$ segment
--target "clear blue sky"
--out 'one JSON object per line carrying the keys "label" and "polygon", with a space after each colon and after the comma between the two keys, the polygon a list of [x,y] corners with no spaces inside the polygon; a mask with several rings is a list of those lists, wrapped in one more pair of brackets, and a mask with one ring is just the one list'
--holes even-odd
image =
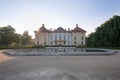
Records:
{"label": "clear blue sky", "polygon": [[51,28],[55,29],[60,26],[67,29],[68,28],[69,28],[73,29],[77,23],[78,24],[80,25],[78,26],[86,30],[88,34],[94,31],[97,26],[98,26],[110,18],[114,15],[120,15],[120,0],[0,0],[0,26],[3,26],[10,25],[14,28],[15,28],[17,33],[21,33],[21,34],[25,31],[23,30],[28,30],[30,35],[32,35],[34,39],[34,33],[33,31],[39,28],[43,24],[45,24],[46,28],[50,29]]}

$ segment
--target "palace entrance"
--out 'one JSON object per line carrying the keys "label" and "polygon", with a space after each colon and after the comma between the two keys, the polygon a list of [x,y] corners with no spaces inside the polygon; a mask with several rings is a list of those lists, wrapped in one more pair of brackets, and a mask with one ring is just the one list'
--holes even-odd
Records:
{"label": "palace entrance", "polygon": [[55,40],[55,45],[61,46],[66,44],[66,41],[64,40]]}

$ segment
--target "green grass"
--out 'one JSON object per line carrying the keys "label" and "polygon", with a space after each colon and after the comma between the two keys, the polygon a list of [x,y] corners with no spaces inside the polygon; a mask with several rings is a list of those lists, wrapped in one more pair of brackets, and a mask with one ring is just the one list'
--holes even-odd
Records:
{"label": "green grass", "polygon": [[[39,48],[52,47],[59,47],[57,46],[49,46],[35,45],[20,45],[14,46],[2,45],[1,47],[0,45],[0,49],[17,49],[30,48]],[[120,50],[120,47],[94,47],[82,46],[78,46],[75,48],[96,48],[109,49],[115,49]],[[60,46],[63,47],[72,47],[70,46]],[[75,46],[74,45],[74,47],[75,47]]]}
{"label": "green grass", "polygon": [[31,46],[0,46],[0,49],[17,49],[30,48],[45,48],[42,46],[38,46],[35,45]]}

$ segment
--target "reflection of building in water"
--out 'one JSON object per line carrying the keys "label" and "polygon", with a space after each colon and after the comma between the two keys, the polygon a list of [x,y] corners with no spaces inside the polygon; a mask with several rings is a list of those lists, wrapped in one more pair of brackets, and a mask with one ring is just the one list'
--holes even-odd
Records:
{"label": "reflection of building in water", "polygon": [[86,52],[85,49],[80,48],[82,49],[78,48],[67,48],[61,47],[63,48],[49,48],[39,49],[35,49],[35,52],[49,52],[47,53],[52,52],[54,53],[55,52],[70,52],[68,53],[75,52]]}
{"label": "reflection of building in water", "polygon": [[57,28],[57,29],[52,31],[52,29],[50,30],[46,29],[43,23],[42,27],[38,28],[40,29],[33,32],[35,32],[35,45],[38,45],[49,46],[47,45],[52,46],[57,46],[55,45],[60,46],[68,46],[72,45],[76,46],[81,45],[85,45],[85,35],[86,31],[79,27],[78,28],[78,24],[76,24],[76,27],[72,30],[70,30],[70,27],[68,30],[64,29],[61,27]]}

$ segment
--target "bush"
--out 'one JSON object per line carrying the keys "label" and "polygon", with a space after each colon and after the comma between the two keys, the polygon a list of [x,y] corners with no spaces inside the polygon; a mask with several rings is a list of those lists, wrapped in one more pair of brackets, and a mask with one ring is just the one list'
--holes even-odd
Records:
{"label": "bush", "polygon": [[30,48],[44,48],[44,46],[40,45],[35,45]]}
{"label": "bush", "polygon": [[8,46],[12,47],[16,47],[17,45],[17,43],[15,42],[13,42]]}
{"label": "bush", "polygon": [[88,46],[83,45],[80,45],[76,46],[76,48],[86,48]]}

